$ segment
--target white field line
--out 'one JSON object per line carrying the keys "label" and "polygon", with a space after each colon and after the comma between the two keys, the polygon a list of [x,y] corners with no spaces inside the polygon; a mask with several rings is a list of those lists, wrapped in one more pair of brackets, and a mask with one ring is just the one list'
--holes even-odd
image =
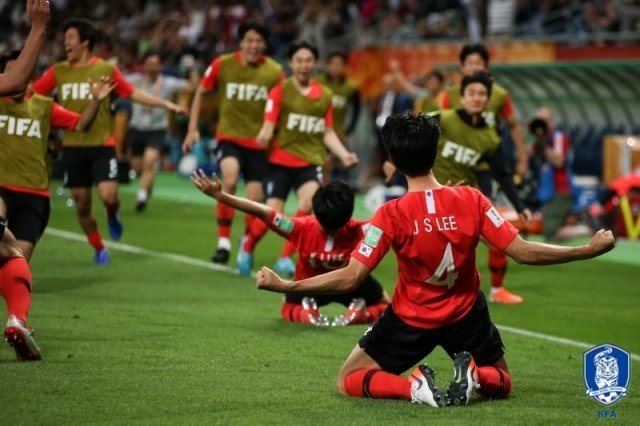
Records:
{"label": "white field line", "polygon": [[[232,267],[220,265],[186,256],[152,250],[115,242],[105,241],[107,247],[126,252],[173,261],[228,273],[237,274],[236,270]],[[530,331],[503,325],[496,325],[500,330],[515,334],[551,342],[567,346],[571,346],[583,349],[589,349],[598,345]],[[70,240],[86,243],[86,237],[80,234],[48,227],[45,232],[50,235]],[[632,360],[640,361],[640,355],[632,353],[630,355]]]}

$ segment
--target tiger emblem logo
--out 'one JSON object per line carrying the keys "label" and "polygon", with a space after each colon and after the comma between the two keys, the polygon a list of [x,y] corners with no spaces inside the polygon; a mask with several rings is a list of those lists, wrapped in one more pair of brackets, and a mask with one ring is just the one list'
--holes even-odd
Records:
{"label": "tiger emblem logo", "polygon": [[614,403],[620,398],[626,396],[630,373],[630,355],[625,351],[612,345],[606,344],[591,349],[584,354],[584,368],[585,382],[587,386],[586,394],[602,404],[607,405]]}

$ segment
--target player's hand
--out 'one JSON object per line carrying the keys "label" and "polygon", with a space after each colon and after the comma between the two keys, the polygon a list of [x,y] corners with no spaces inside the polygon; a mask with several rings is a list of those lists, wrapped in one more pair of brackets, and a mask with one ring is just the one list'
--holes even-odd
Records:
{"label": "player's hand", "polygon": [[182,145],[182,152],[186,154],[186,153],[190,152],[194,143],[199,141],[201,139],[200,132],[197,130],[189,130],[185,136],[185,138]]}
{"label": "player's hand", "polygon": [[521,221],[525,229],[529,228],[531,224],[533,219],[533,215],[531,211],[527,208],[526,208],[521,212],[519,214],[519,218]]}
{"label": "player's hand", "polygon": [[257,273],[256,278],[256,286],[258,289],[271,291],[276,292],[286,292],[290,290],[290,283],[281,279],[275,272],[268,268],[263,266]]}
{"label": "player's hand", "polygon": [[396,168],[394,164],[387,160],[387,161],[384,162],[382,166],[382,170],[384,175],[384,179],[385,183],[389,183],[391,181],[395,174],[397,169]]}
{"label": "player's hand", "polygon": [[94,100],[100,102],[110,95],[111,91],[116,87],[116,83],[112,81],[111,77],[103,76],[98,83],[93,83],[92,79],[88,78],[87,80],[90,86],[90,91]]}
{"label": "player's hand", "polygon": [[212,181],[209,179],[202,169],[198,169],[198,171],[194,171],[190,177],[191,180],[196,187],[203,193],[212,197],[218,199],[222,193],[222,184],[216,173],[212,173]]}
{"label": "player's hand", "polygon": [[263,126],[256,137],[256,140],[259,145],[265,148],[267,148],[273,136],[273,131],[267,127]]}
{"label": "player's hand", "polygon": [[166,109],[176,114],[183,115],[188,115],[189,111],[189,109],[185,107],[172,102],[168,101],[165,106]]}
{"label": "player's hand", "polygon": [[351,167],[356,165],[359,161],[357,156],[355,153],[349,152],[347,155],[342,158],[341,157],[341,161],[345,167]]}
{"label": "player's hand", "polygon": [[612,233],[612,231],[608,230],[601,229],[594,234],[588,245],[591,250],[594,257],[605,253],[613,249],[615,245],[615,239]]}
{"label": "player's hand", "polygon": [[457,187],[465,185],[465,181],[463,180],[458,181],[454,183],[450,180],[448,180],[445,184],[445,186],[453,187]]}
{"label": "player's hand", "polygon": [[44,28],[48,25],[50,18],[50,2],[47,0],[27,0],[26,3],[27,14],[29,21],[31,21],[33,27]]}

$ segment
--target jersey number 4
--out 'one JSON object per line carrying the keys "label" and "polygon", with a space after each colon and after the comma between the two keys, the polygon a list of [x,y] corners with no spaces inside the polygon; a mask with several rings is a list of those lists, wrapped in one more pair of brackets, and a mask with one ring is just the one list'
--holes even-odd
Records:
{"label": "jersey number 4", "polygon": [[445,248],[444,255],[434,274],[427,279],[426,282],[435,285],[442,286],[446,285],[449,289],[453,287],[458,276],[458,271],[455,270],[455,264],[452,251],[451,243],[449,242]]}

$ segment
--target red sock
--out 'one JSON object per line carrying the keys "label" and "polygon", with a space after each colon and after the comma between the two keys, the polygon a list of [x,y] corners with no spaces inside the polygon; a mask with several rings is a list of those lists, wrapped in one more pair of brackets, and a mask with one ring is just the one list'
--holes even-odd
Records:
{"label": "red sock", "polygon": [[388,305],[386,302],[382,302],[375,305],[368,306],[366,307],[368,319],[370,323],[372,323],[376,321],[382,314],[386,309]]}
{"label": "red sock", "polygon": [[[294,244],[291,242],[287,240],[285,243],[280,255],[280,257],[291,257],[294,253],[296,249]],[[310,212],[298,209],[294,217],[302,217],[310,215]]]}
{"label": "red sock", "polygon": [[218,235],[219,238],[229,238],[231,231],[231,227],[235,210],[231,207],[223,203],[217,203],[216,211],[217,213]]}
{"label": "red sock", "polygon": [[91,234],[87,237],[89,244],[93,246],[96,251],[100,251],[104,249],[105,247],[102,240],[100,233],[97,230]]}
{"label": "red sock", "polygon": [[20,320],[26,322],[28,313],[31,305],[31,285],[32,279],[30,270],[27,261],[22,257],[16,257],[6,260],[0,267],[0,293],[5,300],[7,307],[8,315],[14,315]]}
{"label": "red sock", "polygon": [[486,366],[484,367],[477,367],[478,381],[480,385],[479,393],[488,398],[505,398],[509,395],[511,388],[511,380],[509,374],[503,369],[493,366]]}
{"label": "red sock", "polygon": [[410,383],[408,379],[377,369],[361,369],[350,373],[344,380],[343,386],[348,395],[354,397],[383,398],[396,398],[411,399],[410,387]]}
{"label": "red sock", "polygon": [[298,303],[284,302],[281,308],[281,315],[286,321],[297,322],[308,324],[310,323],[308,314],[302,316],[303,310],[302,304]]}
{"label": "red sock", "polygon": [[260,240],[266,233],[268,230],[268,226],[261,220],[257,219],[252,221],[247,237],[245,241],[243,249],[251,254],[255,249],[255,247]]}
{"label": "red sock", "polygon": [[504,280],[507,268],[508,262],[507,256],[501,251],[493,247],[489,247],[489,268],[491,272],[491,285],[495,288],[502,287]]}
{"label": "red sock", "polygon": [[250,231],[251,225],[256,218],[255,216],[247,214],[245,214],[245,229],[244,233],[245,235],[249,233]]}

